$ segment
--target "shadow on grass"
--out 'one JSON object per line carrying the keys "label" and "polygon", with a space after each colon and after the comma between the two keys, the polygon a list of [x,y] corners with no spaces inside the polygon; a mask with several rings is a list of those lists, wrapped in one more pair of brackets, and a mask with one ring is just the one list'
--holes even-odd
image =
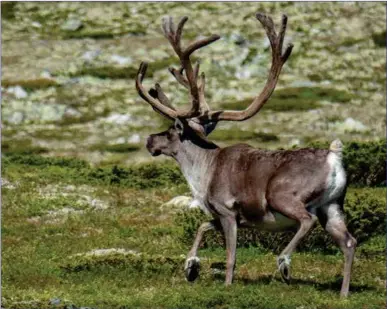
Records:
{"label": "shadow on grass", "polygon": [[[341,277],[333,279],[335,281],[321,283],[314,280],[291,278],[289,285],[298,285],[313,286],[316,290],[323,291],[329,290],[339,292],[341,288],[342,281]],[[242,283],[246,285],[253,284],[258,284],[269,285],[274,282],[277,282],[285,284],[282,280],[272,275],[262,275],[257,278],[253,279],[249,278],[237,278],[233,281],[236,283]],[[350,285],[350,292],[378,291],[378,289],[374,287],[368,285],[352,283]],[[213,276],[214,279],[218,281],[225,281],[225,274],[219,273]]]}

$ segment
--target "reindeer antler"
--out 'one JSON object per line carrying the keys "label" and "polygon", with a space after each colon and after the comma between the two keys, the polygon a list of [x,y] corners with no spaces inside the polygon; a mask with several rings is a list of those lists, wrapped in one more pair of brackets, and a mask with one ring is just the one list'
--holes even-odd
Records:
{"label": "reindeer antler", "polygon": [[169,70],[179,83],[189,90],[191,101],[191,108],[187,111],[179,111],[172,107],[167,97],[162,90],[160,85],[156,84],[148,93],[142,85],[142,81],[145,75],[147,67],[146,63],[141,63],[136,80],[136,87],[141,97],[146,101],[157,111],[169,118],[173,119],[178,117],[183,118],[196,118],[203,122],[219,121],[223,120],[238,121],[243,121],[257,114],[262,107],[268,100],[273,92],[277,83],[281,70],[291,53],[293,47],[290,43],[282,54],[282,50],[287,24],[287,15],[282,15],[282,22],[279,34],[277,35],[272,18],[257,12],[256,17],[260,22],[265,30],[270,42],[272,53],[272,63],[267,81],[262,91],[244,111],[211,111],[206,102],[204,93],[205,85],[205,77],[204,73],[199,74],[200,66],[199,61],[193,68],[190,58],[191,54],[196,50],[212,43],[221,38],[217,35],[213,35],[207,38],[198,40],[183,48],[181,42],[181,37],[184,26],[189,17],[183,17],[176,28],[171,17],[163,18],[162,27],[165,37],[167,38],[180,60],[181,66],[178,70],[174,68],[169,68]]}
{"label": "reindeer antler", "polygon": [[198,116],[209,109],[204,97],[204,77],[200,76],[200,86],[198,83],[200,65],[198,62],[194,68],[191,62],[190,57],[194,51],[210,44],[221,38],[217,35],[213,35],[209,37],[195,41],[185,48],[182,47],[181,41],[181,37],[184,25],[187,21],[189,17],[183,17],[180,21],[176,29],[175,25],[171,17],[163,18],[162,27],[165,37],[167,38],[180,60],[181,66],[179,70],[172,68],[168,69],[180,84],[189,89],[190,93],[192,107],[187,111],[179,111],[172,107],[168,99],[161,89],[160,85],[156,84],[155,88],[151,89],[149,95],[142,85],[142,81],[146,72],[147,64],[143,62],[140,66],[136,80],[136,87],[141,97],[149,103],[153,108],[169,118],[192,118]]}
{"label": "reindeer antler", "polygon": [[257,114],[264,104],[268,101],[276,86],[282,67],[290,55],[293,47],[294,46],[290,43],[287,47],[284,53],[282,53],[282,48],[286,30],[287,22],[287,15],[282,15],[282,23],[280,32],[277,36],[272,18],[257,12],[256,17],[260,22],[265,30],[270,42],[272,53],[272,63],[267,81],[262,91],[244,111],[210,111],[204,115],[201,115],[200,118],[204,118],[208,120],[212,120],[219,121],[223,120],[238,121],[242,121],[248,119]]}

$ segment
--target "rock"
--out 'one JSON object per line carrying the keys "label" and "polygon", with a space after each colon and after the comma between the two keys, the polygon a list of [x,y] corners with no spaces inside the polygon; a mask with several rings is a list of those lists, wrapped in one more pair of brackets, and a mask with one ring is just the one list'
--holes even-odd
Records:
{"label": "rock", "polygon": [[121,65],[127,65],[132,63],[132,58],[130,57],[124,57],[117,55],[112,55],[110,58],[113,62],[118,64]]}
{"label": "rock", "polygon": [[73,108],[67,108],[64,113],[64,117],[75,118],[80,118],[82,114],[77,110]]}
{"label": "rock", "polygon": [[186,207],[188,208],[192,201],[192,198],[187,196],[176,196],[166,203],[163,204],[162,207],[177,207],[182,208]]}
{"label": "rock", "polygon": [[313,87],[317,84],[316,83],[311,81],[305,80],[297,80],[299,81],[295,81],[290,84],[289,87],[295,87],[293,88],[304,87]]}
{"label": "rock", "polygon": [[87,62],[91,62],[92,61],[101,54],[101,50],[91,50],[93,51],[88,51],[84,53],[81,57],[81,58]]}
{"label": "rock", "polygon": [[61,26],[61,30],[68,31],[75,31],[81,29],[83,26],[82,22],[80,20],[74,19],[69,19],[65,21],[65,23]]}
{"label": "rock", "polygon": [[368,129],[369,128],[359,121],[349,117],[344,122],[336,124],[337,129],[342,132],[350,132],[348,133],[354,132],[352,133],[360,132],[364,132],[368,130]]}
{"label": "rock", "polygon": [[13,113],[7,118],[7,122],[11,124],[15,124],[16,125],[21,124],[24,120],[24,114],[22,112],[18,111]]}
{"label": "rock", "polygon": [[139,255],[141,254],[134,250],[129,250],[121,248],[111,248],[107,249],[98,249],[92,250],[88,252],[84,253],[79,253],[72,256],[84,256],[88,257],[93,256],[104,256],[112,254],[117,254],[130,255],[128,254],[135,255]]}
{"label": "rock", "polygon": [[50,299],[50,305],[59,305],[61,303],[61,299],[57,298],[52,298],[54,299]]}
{"label": "rock", "polygon": [[100,210],[104,210],[110,207],[102,201],[97,199],[93,199],[90,204],[94,209]]}
{"label": "rock", "polygon": [[16,185],[11,183],[10,181],[4,178],[1,178],[1,187],[4,188],[11,189],[15,189],[16,187]]}
{"label": "rock", "polygon": [[132,116],[128,114],[119,114],[113,113],[115,114],[112,114],[104,120],[108,123],[112,123],[121,125],[126,124],[127,124],[132,121]]}
{"label": "rock", "polygon": [[46,69],[42,71],[40,75],[42,78],[51,79],[52,77],[51,73],[47,70]]}
{"label": "rock", "polygon": [[43,26],[38,22],[32,22],[31,25],[32,27],[36,28],[40,28]]}
{"label": "rock", "polygon": [[7,93],[12,94],[18,99],[23,99],[27,97],[28,95],[28,93],[20,86],[13,86],[15,87],[11,87],[7,88]]}
{"label": "rock", "polygon": [[232,33],[230,37],[231,41],[233,42],[237,45],[245,45],[247,41],[241,34],[237,33]]}
{"label": "rock", "polygon": [[133,134],[132,136],[128,138],[128,143],[136,144],[140,143],[141,139],[140,135],[138,134]]}
{"label": "rock", "polygon": [[242,69],[238,71],[235,73],[235,77],[239,79],[249,79],[251,76],[251,72],[249,70],[245,69],[242,68]]}
{"label": "rock", "polygon": [[292,139],[289,143],[289,147],[298,146],[299,146],[301,142],[300,141],[299,139],[296,138]]}

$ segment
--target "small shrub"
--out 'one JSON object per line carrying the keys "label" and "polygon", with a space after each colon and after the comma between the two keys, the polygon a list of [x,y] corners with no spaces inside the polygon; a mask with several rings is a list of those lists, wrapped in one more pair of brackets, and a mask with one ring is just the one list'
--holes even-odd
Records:
{"label": "small shrub", "polygon": [[377,46],[385,48],[386,46],[386,31],[385,31],[378,33],[374,33],[372,34],[372,38],[374,42]]}
{"label": "small shrub", "polygon": [[12,153],[2,158],[4,165],[11,164],[11,163],[16,164],[45,167],[54,166],[71,168],[80,169],[88,167],[89,165],[87,162],[79,159],[71,158],[49,157],[44,157],[39,155],[33,154],[25,155],[27,154]]}
{"label": "small shrub", "polygon": [[97,150],[109,152],[120,153],[126,153],[136,151],[140,149],[142,147],[138,144],[128,144],[125,143],[121,144],[95,144],[88,149],[93,150]]}

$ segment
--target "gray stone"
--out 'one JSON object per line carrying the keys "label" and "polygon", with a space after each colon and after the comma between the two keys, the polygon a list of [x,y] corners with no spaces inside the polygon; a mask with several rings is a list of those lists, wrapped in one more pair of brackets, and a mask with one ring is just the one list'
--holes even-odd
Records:
{"label": "gray stone", "polygon": [[22,87],[17,85],[18,86],[10,87],[7,89],[7,93],[13,94],[17,99],[23,99],[27,97],[28,95],[28,94]]}
{"label": "gray stone", "polygon": [[87,62],[91,62],[92,61],[101,54],[101,51],[99,50],[90,50],[92,51],[88,51],[84,53],[81,57],[81,58]]}
{"label": "gray stone", "polygon": [[141,139],[140,135],[138,134],[133,134],[132,136],[128,138],[128,143],[132,143],[135,144],[140,143]]}
{"label": "gray stone", "polygon": [[111,61],[120,65],[128,65],[132,63],[132,58],[130,57],[126,57],[120,56],[115,54],[110,57]]}
{"label": "gray stone", "polygon": [[65,23],[61,26],[61,30],[68,31],[75,31],[81,29],[83,26],[82,22],[80,20],[74,19],[69,19],[65,21]]}
{"label": "gray stone", "polygon": [[356,133],[357,132],[364,132],[368,130],[368,127],[366,126],[361,122],[350,117],[343,122],[336,125],[337,129],[342,132]]}
{"label": "gray stone", "polygon": [[14,125],[21,124],[23,122],[24,118],[25,118],[23,113],[19,111],[13,113],[7,118],[7,122],[11,124],[16,124]]}

